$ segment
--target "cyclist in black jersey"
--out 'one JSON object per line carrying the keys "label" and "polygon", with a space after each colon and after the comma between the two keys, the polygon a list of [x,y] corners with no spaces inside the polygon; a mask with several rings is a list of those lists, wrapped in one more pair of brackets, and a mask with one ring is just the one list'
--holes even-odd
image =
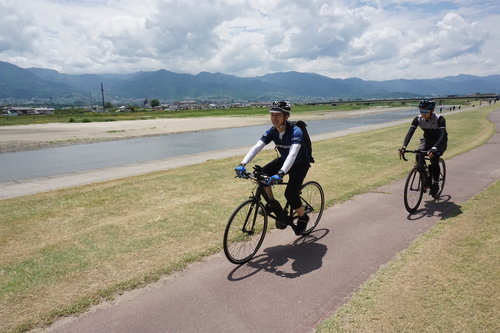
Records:
{"label": "cyclist in black jersey", "polygon": [[275,144],[280,156],[270,162],[263,167],[263,172],[268,175],[272,175],[270,178],[269,186],[264,189],[271,200],[268,207],[277,215],[276,223],[276,227],[280,229],[285,229],[288,224],[286,214],[278,201],[273,198],[271,184],[281,182],[286,173],[290,177],[285,192],[285,196],[292,209],[294,209],[299,217],[296,226],[292,224],[295,233],[298,235],[302,234],[306,229],[309,218],[304,212],[304,207],[299,196],[300,190],[306,175],[310,167],[310,154],[306,148],[303,133],[299,126],[293,126],[288,120],[291,110],[289,101],[275,101],[269,109],[272,127],[265,132],[257,143],[251,148],[242,161],[235,169],[237,176],[241,176],[246,171],[245,167],[263,148],[266,145],[273,141]]}
{"label": "cyclist in black jersey", "polygon": [[420,101],[419,106],[420,115],[414,118],[404,139],[403,145],[400,150],[400,154],[403,154],[417,127],[419,127],[424,131],[423,136],[420,140],[419,150],[426,150],[430,159],[429,169],[433,180],[430,191],[431,196],[435,196],[439,191],[439,187],[438,182],[440,171],[439,163],[438,162],[440,157],[445,151],[447,147],[447,139],[446,122],[443,116],[434,113],[435,103],[432,99],[424,99]]}

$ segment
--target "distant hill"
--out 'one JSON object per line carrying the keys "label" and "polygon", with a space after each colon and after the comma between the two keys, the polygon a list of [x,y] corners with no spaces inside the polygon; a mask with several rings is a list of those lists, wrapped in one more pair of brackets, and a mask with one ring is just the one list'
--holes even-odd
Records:
{"label": "distant hill", "polygon": [[457,76],[436,79],[418,80],[392,80],[378,82],[383,89],[390,91],[411,91],[414,93],[421,95],[443,95],[456,94],[461,95],[465,94],[486,93],[500,93],[500,75],[496,75],[484,77],[480,77],[469,75],[461,75]]}
{"label": "distant hill", "polygon": [[241,77],[219,73],[202,72],[196,75],[176,73],[165,70],[124,74],[83,74],[79,75],[65,74],[50,69],[36,68],[23,69],[7,62],[0,62],[0,100],[15,99],[38,99],[72,100],[76,103],[88,104],[89,96],[99,100],[101,93],[101,82],[104,86],[106,99],[120,102],[156,98],[165,103],[189,99],[207,101],[268,101],[280,98],[304,101],[314,101],[342,99],[403,98],[439,95],[457,95],[481,93],[500,93],[500,75],[481,77],[465,75],[435,79],[409,80],[366,81],[358,78],[338,79],[311,73],[289,72],[272,73],[256,77]]}
{"label": "distant hill", "polygon": [[4,62],[0,62],[0,98],[29,98],[41,96],[56,97],[56,98],[72,92],[74,90],[62,82],[55,82],[51,80],[46,80],[27,70],[18,67],[9,63]]}
{"label": "distant hill", "polygon": [[276,92],[279,88],[273,85],[251,78],[244,78],[222,74],[214,74],[203,72],[196,75],[180,74],[164,70],[160,70],[153,72],[146,72],[136,76],[132,79],[112,83],[109,87],[111,94],[116,96],[149,97],[170,100],[194,99],[213,100],[256,100],[267,99],[271,96],[270,92]]}

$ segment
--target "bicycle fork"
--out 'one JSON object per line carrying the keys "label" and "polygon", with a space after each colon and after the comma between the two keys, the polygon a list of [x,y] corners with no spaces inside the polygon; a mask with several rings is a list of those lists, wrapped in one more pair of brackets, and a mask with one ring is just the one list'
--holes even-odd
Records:
{"label": "bicycle fork", "polygon": [[409,184],[409,188],[411,191],[420,192],[421,190],[425,191],[426,182],[425,178],[421,178],[426,175],[422,173],[420,167],[418,166],[413,167],[416,171],[417,172],[413,172],[413,175]]}
{"label": "bicycle fork", "polygon": [[[241,231],[249,235],[253,235],[255,232],[255,227],[257,218],[259,214],[259,209],[261,209],[261,197],[264,197],[267,202],[267,197],[261,187],[259,186],[249,199],[251,199],[252,203],[248,211],[245,219],[245,223],[244,223]],[[269,216],[273,217],[272,215],[268,214]]]}
{"label": "bicycle fork", "polygon": [[242,232],[252,236],[255,232],[255,225],[257,217],[259,206],[258,202],[256,199],[250,206],[250,208],[247,213],[245,220],[245,222],[242,227]]}

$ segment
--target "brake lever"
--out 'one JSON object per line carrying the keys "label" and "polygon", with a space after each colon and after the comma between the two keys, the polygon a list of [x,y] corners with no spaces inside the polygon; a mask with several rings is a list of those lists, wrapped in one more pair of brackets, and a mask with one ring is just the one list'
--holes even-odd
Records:
{"label": "brake lever", "polygon": [[400,160],[403,159],[405,161],[409,161],[405,158],[404,151],[402,154],[401,152],[399,158],[400,156]]}

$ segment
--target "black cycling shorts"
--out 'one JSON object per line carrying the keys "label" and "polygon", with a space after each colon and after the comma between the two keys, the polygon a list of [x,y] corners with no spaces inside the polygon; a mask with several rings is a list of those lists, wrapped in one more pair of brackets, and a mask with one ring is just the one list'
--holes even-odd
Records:
{"label": "black cycling shorts", "polygon": [[[302,203],[300,199],[300,191],[304,180],[310,167],[309,163],[301,164],[294,164],[288,172],[289,178],[287,186],[285,190],[285,197],[290,205],[292,209],[297,209],[301,207]],[[263,167],[263,171],[266,175],[271,176],[277,174],[283,165],[284,160],[280,158],[277,158],[267,164]]]}

